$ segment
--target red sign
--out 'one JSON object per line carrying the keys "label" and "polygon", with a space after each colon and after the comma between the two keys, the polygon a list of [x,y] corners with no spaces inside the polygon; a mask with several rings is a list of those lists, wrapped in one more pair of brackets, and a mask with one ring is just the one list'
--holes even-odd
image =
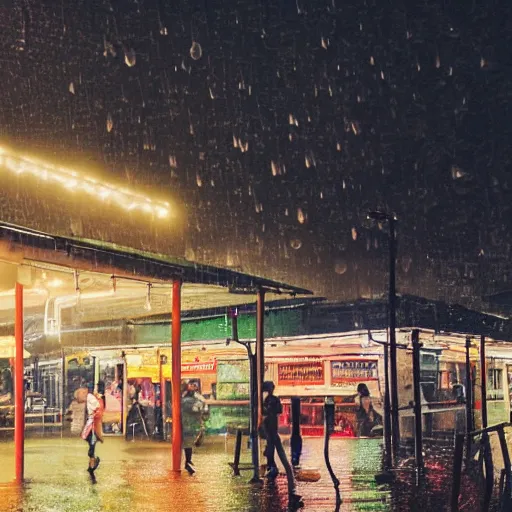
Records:
{"label": "red sign", "polygon": [[217,362],[215,359],[214,361],[185,363],[182,363],[181,370],[182,374],[204,374],[215,373],[217,368]]}
{"label": "red sign", "polygon": [[278,363],[278,384],[291,386],[308,384],[311,385],[324,385],[324,370],[323,361],[317,361],[313,362],[287,363]]}

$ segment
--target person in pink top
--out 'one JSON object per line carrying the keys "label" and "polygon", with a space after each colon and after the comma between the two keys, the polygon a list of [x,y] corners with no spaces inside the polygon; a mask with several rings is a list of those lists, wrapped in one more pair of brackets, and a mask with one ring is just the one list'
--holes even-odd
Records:
{"label": "person in pink top", "polygon": [[87,442],[89,447],[88,452],[89,462],[88,469],[92,482],[96,484],[96,480],[94,472],[98,467],[101,459],[95,455],[95,449],[97,441],[103,442],[102,432],[101,428],[104,405],[102,400],[98,398],[94,392],[94,386],[91,382],[88,386],[88,392],[86,400],[86,421],[80,437]]}

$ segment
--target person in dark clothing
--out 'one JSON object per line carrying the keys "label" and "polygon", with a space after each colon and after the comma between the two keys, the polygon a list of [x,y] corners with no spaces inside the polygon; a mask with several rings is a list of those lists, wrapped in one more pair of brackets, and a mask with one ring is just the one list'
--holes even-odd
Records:
{"label": "person in dark clothing", "polygon": [[263,383],[263,392],[267,394],[263,402],[263,408],[262,412],[263,418],[263,427],[267,441],[266,452],[268,472],[266,476],[270,479],[274,479],[279,475],[275,461],[275,452],[276,450],[287,475],[288,485],[289,503],[292,508],[296,508],[302,505],[301,496],[296,495],[294,474],[286,456],[278,431],[278,417],[282,412],[282,407],[280,399],[274,395],[275,384],[271,381],[267,381]]}
{"label": "person in dark clothing", "polygon": [[202,418],[205,407],[205,403],[204,399],[198,392],[198,388],[193,382],[189,382],[184,388],[181,401],[182,419],[183,445],[185,456],[185,468],[188,473],[192,475],[197,471],[192,461],[193,448],[196,440],[201,430]]}
{"label": "person in dark clothing", "polygon": [[371,437],[375,435],[374,427],[382,426],[382,416],[374,410],[370,395],[361,395],[360,400],[360,406],[356,414],[357,426],[357,437]]}

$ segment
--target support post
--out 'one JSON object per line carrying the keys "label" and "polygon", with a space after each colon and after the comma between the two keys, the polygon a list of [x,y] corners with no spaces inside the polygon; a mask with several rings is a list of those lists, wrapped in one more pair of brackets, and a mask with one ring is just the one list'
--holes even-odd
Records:
{"label": "support post", "polygon": [[21,484],[24,479],[24,435],[25,423],[24,398],[25,394],[24,385],[24,323],[23,300],[23,285],[17,282],[15,286],[15,387],[15,452],[15,471],[16,483]]}
{"label": "support post", "polygon": [[253,476],[249,483],[257,484],[261,483],[260,475],[259,452],[258,423],[258,406],[257,392],[258,388],[257,383],[257,363],[256,356],[251,353],[250,345],[248,347],[248,354],[250,369],[250,431],[251,451],[251,455],[253,467]]}
{"label": "support post", "polygon": [[174,472],[179,472],[181,468],[182,435],[181,408],[181,288],[182,282],[178,279],[173,280],[172,305],[172,335],[171,339],[172,347],[172,468]]}
{"label": "support post", "polygon": [[480,368],[481,374],[480,378],[481,386],[481,397],[482,419],[482,429],[488,428],[487,403],[487,371],[486,364],[485,341],[485,336],[481,334],[480,341]]}
{"label": "support post", "polygon": [[471,342],[471,338],[466,336],[465,370],[466,375],[465,382],[465,401],[466,423],[466,456],[468,463],[469,461],[471,452],[472,438],[470,434],[473,430],[473,404],[472,381],[472,373],[470,357]]}
{"label": "support post", "polygon": [[257,400],[258,422],[259,424],[262,419],[263,389],[262,391],[265,371],[264,348],[264,319],[265,297],[265,290],[259,289],[257,293],[256,327],[256,372]]}
{"label": "support post", "polygon": [[127,425],[128,409],[128,374],[127,361],[125,353],[123,351],[123,362],[124,360],[123,369],[123,378],[122,401],[122,432],[125,439],[128,439]]}
{"label": "support post", "polygon": [[388,219],[389,225],[389,316],[390,338],[390,373],[391,403],[392,407],[391,411],[392,425],[392,442],[393,458],[396,462],[399,452],[400,436],[399,413],[397,365],[396,323],[396,249],[395,220],[393,215],[389,215]]}
{"label": "support post", "polygon": [[166,392],[166,383],[165,378],[162,367],[165,362],[166,356],[162,354],[159,354],[160,376],[160,397],[162,412],[162,440],[167,440],[166,425],[166,399],[167,401]]}
{"label": "support post", "polygon": [[384,431],[385,453],[384,468],[386,471],[392,468],[392,448],[391,405],[390,400],[389,377],[389,349],[387,343],[383,346],[384,352],[384,372],[385,382],[384,405]]}
{"label": "support post", "polygon": [[415,451],[417,484],[422,480],[424,468],[423,456],[422,423],[422,414],[420,374],[420,351],[421,345],[419,341],[419,329],[413,329],[412,334],[413,360],[413,381],[414,403],[415,429]]}

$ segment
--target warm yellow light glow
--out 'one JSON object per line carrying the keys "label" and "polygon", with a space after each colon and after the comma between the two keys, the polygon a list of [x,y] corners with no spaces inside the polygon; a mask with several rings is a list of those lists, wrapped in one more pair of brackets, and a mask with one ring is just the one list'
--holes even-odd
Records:
{"label": "warm yellow light glow", "polygon": [[63,280],[56,278],[48,282],[48,286],[53,288],[57,288],[63,285]]}
{"label": "warm yellow light glow", "polygon": [[170,216],[170,207],[169,202],[155,201],[141,194],[136,193],[124,188],[119,188],[109,183],[99,182],[95,179],[81,174],[75,171],[36,160],[31,157],[21,156],[12,152],[0,146],[0,166],[17,175],[28,174],[49,182],[54,182],[73,192],[82,191],[103,201],[107,200],[129,211],[138,210],[161,219]]}

